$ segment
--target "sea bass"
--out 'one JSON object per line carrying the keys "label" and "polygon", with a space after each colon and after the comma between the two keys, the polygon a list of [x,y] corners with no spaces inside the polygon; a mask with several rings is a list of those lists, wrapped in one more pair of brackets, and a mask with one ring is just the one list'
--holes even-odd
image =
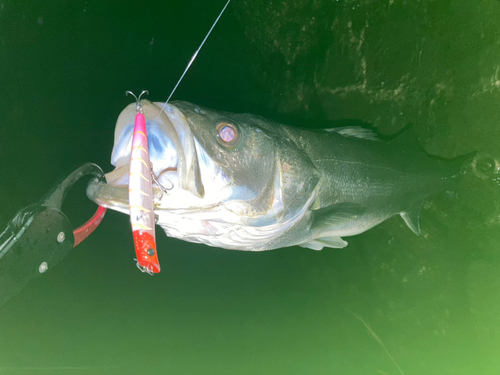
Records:
{"label": "sea bass", "polygon": [[[424,200],[454,186],[459,179],[462,165],[471,156],[448,160],[429,156],[419,149],[411,128],[389,141],[380,140],[369,130],[353,127],[322,130],[306,130],[275,123],[255,115],[220,112],[182,101],[165,104],[142,100],[147,129],[153,182],[154,210],[156,221],[170,237],[228,249],[258,251],[297,245],[318,250],[324,247],[341,248],[348,244],[342,238],[362,233],[395,215],[400,215],[412,231],[419,235],[419,210]],[[107,183],[91,182],[87,190],[88,197],[100,205],[129,214],[128,183],[131,143],[136,107],[135,102],[124,109],[117,121],[111,163],[117,168],[106,175]]]}

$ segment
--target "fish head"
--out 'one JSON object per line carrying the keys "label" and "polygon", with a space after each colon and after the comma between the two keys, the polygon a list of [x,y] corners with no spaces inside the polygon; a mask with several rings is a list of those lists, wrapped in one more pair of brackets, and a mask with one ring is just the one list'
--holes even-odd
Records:
{"label": "fish head", "polygon": [[204,192],[203,202],[198,202],[203,208],[217,206],[234,214],[239,218],[256,218],[267,213],[272,207],[277,170],[276,168],[274,139],[266,134],[257,124],[247,121],[239,115],[211,110],[186,102],[177,102],[165,111],[170,115],[170,110],[177,115],[171,116],[176,122],[179,117],[184,127],[189,127],[194,146],[192,159],[197,159],[189,173],[189,180],[200,181]]}
{"label": "fish head", "polygon": [[[187,102],[157,103],[142,100],[143,112],[146,118],[149,154],[154,179],[152,195],[157,222],[169,235],[191,241],[229,248],[239,248],[242,240],[220,242],[225,232],[240,228],[265,228],[272,233],[272,225],[286,228],[279,224],[294,218],[312,198],[312,191],[318,179],[310,169],[299,168],[303,157],[291,144],[281,130],[260,117],[246,114],[235,114],[207,109]],[[107,183],[91,182],[87,190],[87,195],[98,204],[128,214],[128,180],[132,135],[137,105],[131,104],[123,110],[117,121],[111,162],[116,169],[106,175]]]}

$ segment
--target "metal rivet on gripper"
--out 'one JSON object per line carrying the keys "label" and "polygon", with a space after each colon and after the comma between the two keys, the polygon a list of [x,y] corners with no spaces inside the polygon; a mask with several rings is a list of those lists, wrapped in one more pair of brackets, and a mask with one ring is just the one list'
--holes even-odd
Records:
{"label": "metal rivet on gripper", "polygon": [[57,236],[57,240],[60,244],[61,243],[65,240],[65,236],[64,232],[60,232]]}
{"label": "metal rivet on gripper", "polygon": [[39,267],[39,273],[41,273],[41,274],[47,271],[48,270],[48,266],[47,262],[42,262]]}

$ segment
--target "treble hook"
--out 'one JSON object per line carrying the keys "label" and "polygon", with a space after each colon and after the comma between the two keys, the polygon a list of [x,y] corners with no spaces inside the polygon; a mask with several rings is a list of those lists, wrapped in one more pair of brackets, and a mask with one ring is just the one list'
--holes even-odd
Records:
{"label": "treble hook", "polygon": [[137,113],[143,113],[142,108],[142,104],[141,106],[140,100],[143,94],[145,94],[145,92],[148,96],[149,94],[148,90],[143,90],[138,97],[132,92],[130,91],[126,91],[125,94],[127,95],[129,94],[133,96],[136,100],[136,109]]}
{"label": "treble hook", "polygon": [[161,190],[165,193],[168,193],[168,190],[172,190],[174,186],[173,182],[167,179],[167,181],[172,185],[168,188],[166,187],[161,183],[159,182],[154,173],[152,162],[151,164],[151,175],[153,182],[157,184]]}
{"label": "treble hook", "polygon": [[154,275],[154,271],[150,268],[145,266],[140,265],[140,264],[135,257],[134,260],[136,261],[136,265],[139,270],[143,273],[146,273],[152,276]]}

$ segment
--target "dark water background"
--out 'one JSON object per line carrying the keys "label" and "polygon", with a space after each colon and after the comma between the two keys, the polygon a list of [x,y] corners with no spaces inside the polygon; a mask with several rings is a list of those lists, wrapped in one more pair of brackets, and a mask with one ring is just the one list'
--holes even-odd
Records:
{"label": "dark water background", "polygon": [[[137,271],[128,217],[109,211],[98,230],[54,268],[0,308],[0,374],[500,374],[500,222],[498,173],[486,164],[499,159],[500,42],[498,1],[346,1],[246,2],[234,0],[173,98],[186,100],[215,109],[255,113],[296,126],[329,127],[332,120],[359,119],[390,135],[412,121],[421,144],[428,152],[448,158],[477,149],[485,162],[483,180],[469,172],[456,195],[444,194],[427,203],[422,214],[422,236],[416,238],[398,217],[350,240],[347,249],[316,252],[296,247],[261,253],[235,252],[169,239],[158,229],[158,245],[162,272],[151,278]],[[164,101],[223,5],[221,1],[0,1],[0,223],[3,227],[19,209],[40,199],[56,181],[84,162],[94,162],[109,172],[115,120],[130,100],[123,92],[149,89],[151,100]],[[96,207],[84,195],[85,183],[80,183],[71,194],[63,210],[76,225],[86,220]]]}

